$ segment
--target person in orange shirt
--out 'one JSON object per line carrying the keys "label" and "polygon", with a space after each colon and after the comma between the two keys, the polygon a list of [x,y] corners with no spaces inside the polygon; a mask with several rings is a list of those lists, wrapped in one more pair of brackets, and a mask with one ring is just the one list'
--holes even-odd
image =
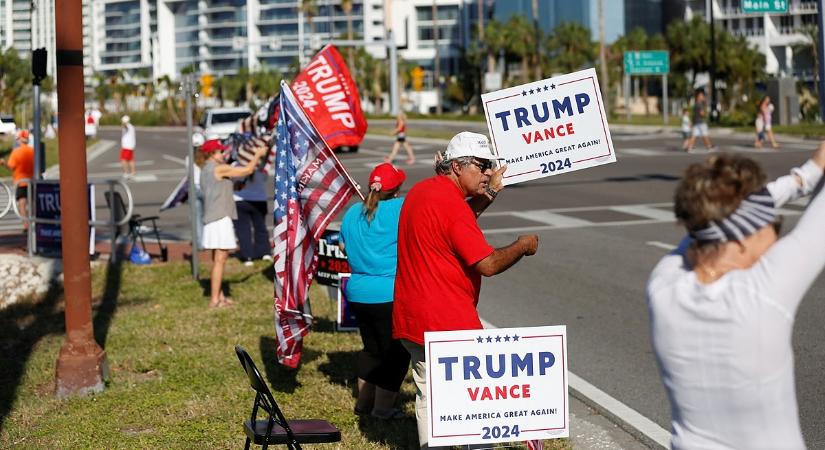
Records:
{"label": "person in orange shirt", "polygon": [[[12,151],[8,160],[0,158],[0,165],[4,165],[13,171],[13,182],[23,179],[32,179],[34,174],[34,149],[28,144],[30,136],[28,130],[20,130],[17,135],[17,139],[19,146]],[[28,183],[18,183],[15,193],[15,196],[19,211],[22,217],[27,217],[28,191]],[[28,229],[28,221],[24,221],[24,232]]]}

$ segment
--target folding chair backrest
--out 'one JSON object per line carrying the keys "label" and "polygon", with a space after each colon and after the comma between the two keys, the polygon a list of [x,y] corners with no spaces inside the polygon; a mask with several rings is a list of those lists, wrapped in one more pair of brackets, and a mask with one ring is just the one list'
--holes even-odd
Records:
{"label": "folding chair backrest", "polygon": [[260,407],[269,414],[269,419],[273,421],[283,428],[287,434],[289,440],[298,445],[295,437],[286,419],[277,404],[271,392],[254,362],[244,348],[240,346],[235,346],[236,353],[249,379],[251,388],[257,392],[255,403],[250,421],[254,423],[256,419],[257,408]]}

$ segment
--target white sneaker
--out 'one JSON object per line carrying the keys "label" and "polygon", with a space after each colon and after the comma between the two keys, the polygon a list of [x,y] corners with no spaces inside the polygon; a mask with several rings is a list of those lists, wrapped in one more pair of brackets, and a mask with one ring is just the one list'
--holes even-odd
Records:
{"label": "white sneaker", "polygon": [[262,257],[261,260],[266,261],[272,261],[273,259],[271,255],[267,254]]}
{"label": "white sneaker", "polygon": [[250,267],[254,265],[253,261],[249,260],[246,261],[242,264],[247,267]]}

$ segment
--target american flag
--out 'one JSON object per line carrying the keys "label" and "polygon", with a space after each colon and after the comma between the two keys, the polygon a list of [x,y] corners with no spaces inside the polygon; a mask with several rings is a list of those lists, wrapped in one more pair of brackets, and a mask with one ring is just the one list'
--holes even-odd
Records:
{"label": "american flag", "polygon": [[317,266],[316,243],[329,223],[357,190],[343,167],[325,143],[298,103],[289,87],[282,80],[280,101],[281,113],[277,123],[275,170],[274,230],[275,306],[275,326],[278,343],[277,355],[281,364],[294,368],[299,365],[303,338],[309,331],[312,321],[308,291]]}
{"label": "american flag", "polygon": [[526,441],[526,443],[528,450],[544,450],[544,444],[542,440],[529,440],[531,441]]}

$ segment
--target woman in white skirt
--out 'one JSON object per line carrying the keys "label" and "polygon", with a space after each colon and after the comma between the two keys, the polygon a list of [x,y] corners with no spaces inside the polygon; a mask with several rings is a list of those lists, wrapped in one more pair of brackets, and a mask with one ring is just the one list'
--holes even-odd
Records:
{"label": "woman in white skirt", "polygon": [[229,251],[236,248],[236,239],[232,220],[238,219],[233,196],[233,186],[232,177],[244,177],[253,173],[260,159],[266,152],[266,147],[261,147],[256,150],[255,156],[246,166],[234,167],[225,163],[226,148],[218,139],[205,141],[200,150],[209,156],[200,173],[200,183],[204,199],[204,224],[201,248],[213,250],[213,262],[210,285],[210,307],[223,307],[233,305],[233,301],[225,296],[222,289],[222,276]]}

